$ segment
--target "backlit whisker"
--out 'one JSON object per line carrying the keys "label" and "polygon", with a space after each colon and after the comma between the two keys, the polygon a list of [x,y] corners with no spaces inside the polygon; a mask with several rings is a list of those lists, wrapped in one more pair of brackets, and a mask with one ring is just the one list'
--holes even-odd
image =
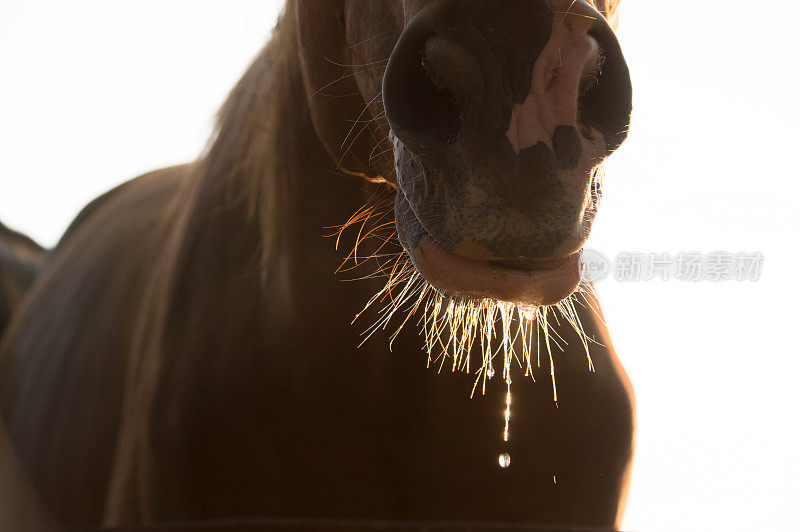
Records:
{"label": "backlit whisker", "polygon": [[[376,269],[363,279],[385,277],[386,281],[354,318],[353,323],[372,307],[377,309],[377,319],[362,332],[361,346],[379,331],[386,331],[390,347],[414,315],[418,315],[417,325],[421,330],[429,367],[434,366],[439,373],[447,366],[451,372],[471,373],[475,376],[471,396],[480,388],[480,393],[485,394],[488,383],[501,371],[500,376],[505,386],[504,423],[503,436],[506,441],[510,438],[512,393],[511,386],[515,362],[524,376],[535,380],[534,371],[542,366],[542,347],[547,356],[554,403],[558,401],[554,348],[563,352],[567,343],[561,332],[566,325],[577,334],[585,352],[590,371],[594,371],[589,346],[598,342],[586,335],[576,305],[590,309],[601,318],[595,303],[593,286],[582,282],[570,297],[555,305],[538,307],[523,306],[509,302],[444,294],[428,283],[415,268],[406,252],[402,248],[396,253],[380,252],[390,240],[396,243],[396,233],[390,220],[391,201],[385,201],[380,205],[366,206],[359,210],[344,224],[336,228],[337,244],[346,228],[358,227],[355,244],[338,271],[349,271],[370,261]],[[381,243],[370,255],[358,254],[358,248],[366,239],[378,238]],[[495,369],[495,360],[502,363]],[[389,329],[391,322],[399,324]]]}

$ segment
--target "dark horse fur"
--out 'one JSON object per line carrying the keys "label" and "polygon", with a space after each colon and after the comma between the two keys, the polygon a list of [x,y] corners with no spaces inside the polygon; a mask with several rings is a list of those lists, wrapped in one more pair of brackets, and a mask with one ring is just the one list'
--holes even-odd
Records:
{"label": "dark horse fur", "polygon": [[25,294],[32,285],[38,275],[45,257],[45,250],[38,244],[28,237],[11,229],[0,223],[0,337],[12,314],[21,303]]}
{"label": "dark horse fur", "polygon": [[[367,161],[373,143],[358,138],[344,158],[331,156],[331,138],[342,138],[365,102],[348,96],[360,91],[348,75],[329,90],[343,96],[322,108],[310,108],[315,76],[332,81],[342,75],[335,65],[348,63],[347,47],[337,33],[347,13],[349,23],[377,24],[393,2],[369,0],[357,16],[339,0],[312,9],[310,0],[290,0],[270,44],[260,53],[221,109],[217,132],[207,151],[194,163],[160,170],[134,179],[90,205],[67,232],[11,320],[0,345],[0,387],[3,431],[0,435],[0,522],[33,525],[121,524],[219,518],[284,517],[536,523],[618,526],[627,488],[634,430],[632,392],[601,319],[592,311],[580,310],[587,333],[601,343],[590,348],[596,372],[589,372],[578,339],[556,355],[559,403],[554,405],[546,369],[535,382],[515,382],[512,439],[504,445],[500,437],[505,387],[499,383],[471,400],[472,374],[440,374],[428,367],[417,330],[408,326],[390,349],[381,332],[359,349],[361,327],[349,323],[382,282],[345,283],[332,274],[341,259],[322,228],[343,222],[383,185],[342,175],[340,167],[375,176]],[[497,455],[507,450],[514,459],[510,468],[498,468]],[[396,32],[375,38],[397,40]],[[566,339],[573,334],[554,324]]]}

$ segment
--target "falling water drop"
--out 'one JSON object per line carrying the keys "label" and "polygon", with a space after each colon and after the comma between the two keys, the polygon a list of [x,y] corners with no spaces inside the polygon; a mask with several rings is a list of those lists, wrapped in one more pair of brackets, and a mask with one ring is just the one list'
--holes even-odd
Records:
{"label": "falling water drop", "polygon": [[507,453],[503,453],[499,455],[498,459],[498,463],[501,468],[507,468],[510,466],[511,458],[509,454]]}
{"label": "falling water drop", "polygon": [[491,367],[489,367],[487,371],[487,378],[491,379],[492,378],[493,378],[495,374],[495,370]]}
{"label": "falling water drop", "polygon": [[510,379],[507,384],[506,402],[505,400],[506,407],[504,413],[505,425],[503,438],[506,443],[509,439],[509,426],[511,414],[511,402]]}

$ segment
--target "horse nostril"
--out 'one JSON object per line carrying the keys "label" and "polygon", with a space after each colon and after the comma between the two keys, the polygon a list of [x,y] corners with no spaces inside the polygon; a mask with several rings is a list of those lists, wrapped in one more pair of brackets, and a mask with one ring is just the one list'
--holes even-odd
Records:
{"label": "horse nostril", "polygon": [[618,41],[612,29],[605,23],[597,22],[588,33],[600,46],[600,57],[596,68],[581,82],[577,122],[590,125],[604,135],[608,153],[615,151],[625,140],[630,122],[632,103],[632,91],[629,71]]}
{"label": "horse nostril", "polygon": [[425,41],[423,49],[423,65],[439,88],[448,90],[455,94],[462,100],[471,97],[477,89],[477,85],[481,78],[481,72],[480,67],[474,55],[451,40],[436,36],[432,36]]}
{"label": "horse nostril", "polygon": [[383,92],[385,110],[391,126],[402,139],[423,148],[454,143],[462,127],[465,102],[472,97],[473,87],[480,82],[481,73],[477,60],[471,53],[449,40],[433,35],[425,38],[399,44],[391,58],[385,74]]}

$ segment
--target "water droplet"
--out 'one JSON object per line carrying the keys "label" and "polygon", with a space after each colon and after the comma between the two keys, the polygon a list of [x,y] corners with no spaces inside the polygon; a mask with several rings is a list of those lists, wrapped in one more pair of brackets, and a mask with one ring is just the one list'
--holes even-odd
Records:
{"label": "water droplet", "polygon": [[501,468],[508,468],[512,459],[508,453],[503,453],[499,455],[498,459],[498,463]]}
{"label": "water droplet", "polygon": [[509,439],[509,426],[511,414],[511,400],[510,383],[509,379],[508,384],[505,405],[506,403],[506,408],[504,412],[505,427],[504,428],[503,438],[506,443]]}
{"label": "water droplet", "polygon": [[493,378],[495,374],[495,370],[491,367],[489,367],[487,371],[487,378],[491,379],[492,378]]}

